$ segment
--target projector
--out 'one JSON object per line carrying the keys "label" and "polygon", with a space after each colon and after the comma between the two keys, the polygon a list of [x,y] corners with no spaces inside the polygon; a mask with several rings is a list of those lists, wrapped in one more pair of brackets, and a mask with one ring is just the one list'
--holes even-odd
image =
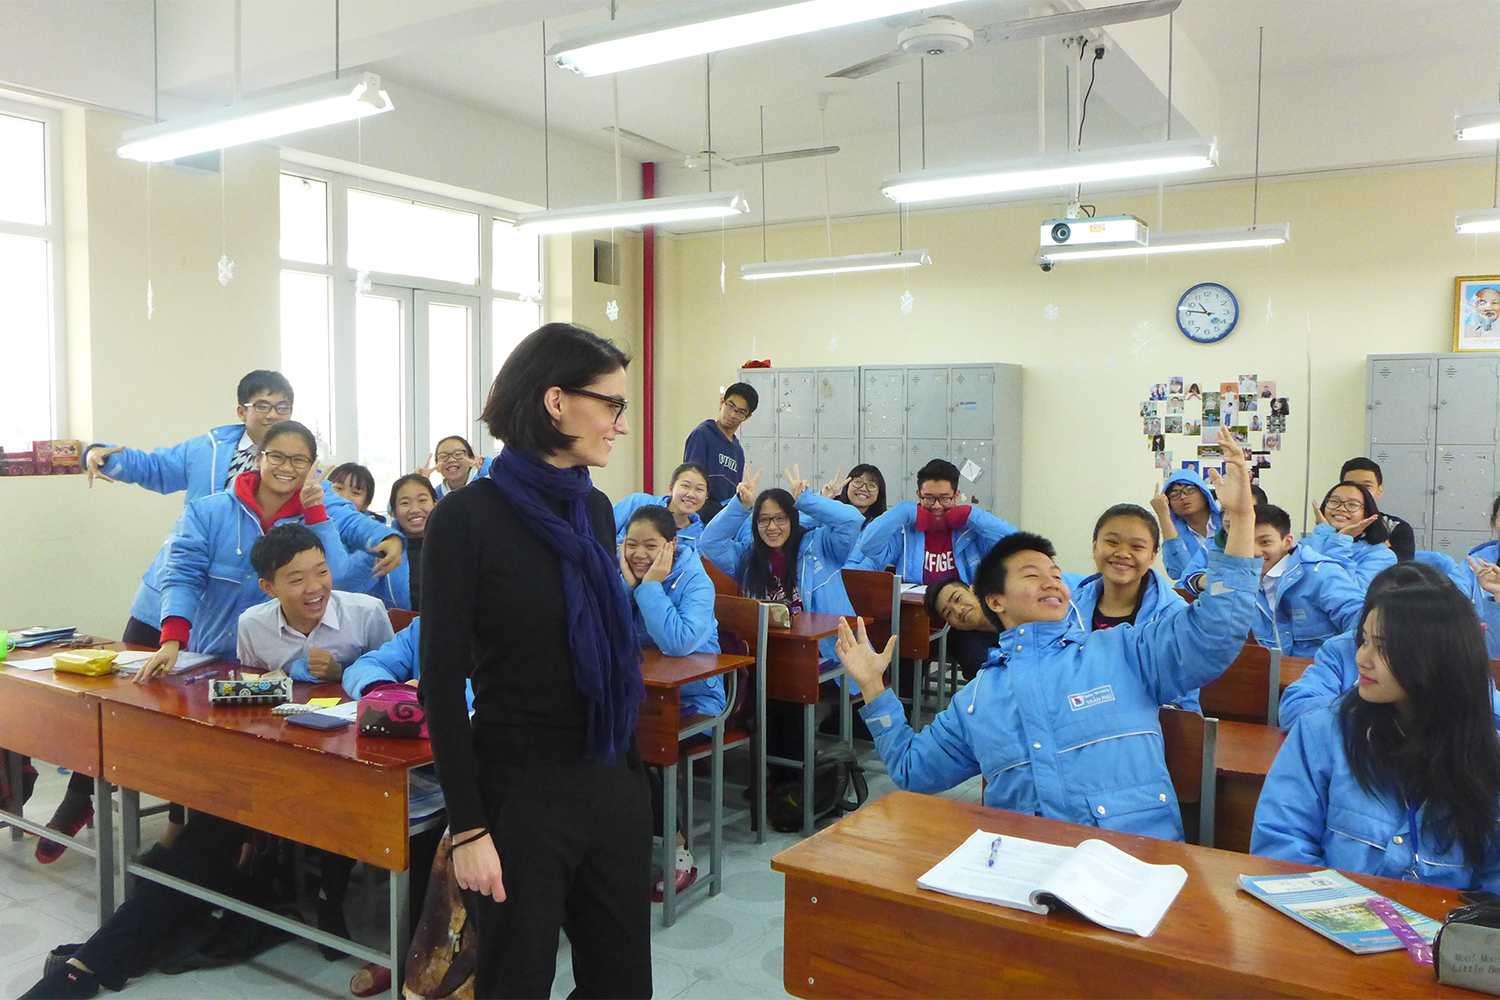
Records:
{"label": "projector", "polygon": [[1121,216],[1092,218],[1086,217],[1052,220],[1043,223],[1040,228],[1040,243],[1043,251],[1058,246],[1103,243],[1134,243],[1145,246],[1147,242],[1148,230],[1146,225],[1139,217]]}

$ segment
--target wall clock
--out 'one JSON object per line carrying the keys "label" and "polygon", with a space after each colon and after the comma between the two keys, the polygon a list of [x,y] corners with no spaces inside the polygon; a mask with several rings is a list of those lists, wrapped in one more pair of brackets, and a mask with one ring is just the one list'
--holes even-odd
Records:
{"label": "wall clock", "polygon": [[1177,323],[1181,331],[1188,339],[1201,344],[1214,343],[1226,337],[1236,326],[1239,315],[1238,301],[1226,286],[1212,282],[1204,282],[1192,286],[1182,295],[1177,308]]}

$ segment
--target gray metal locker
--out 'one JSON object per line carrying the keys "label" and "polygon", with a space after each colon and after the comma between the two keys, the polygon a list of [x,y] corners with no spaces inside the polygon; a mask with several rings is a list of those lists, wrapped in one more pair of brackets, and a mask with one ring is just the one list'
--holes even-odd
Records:
{"label": "gray metal locker", "polygon": [[857,368],[822,369],[816,372],[817,412],[817,437],[853,441],[858,436],[859,382]]}
{"label": "gray metal locker", "polygon": [[[1006,475],[1017,475],[1019,470],[997,470],[994,461],[994,441],[987,439],[954,440],[951,460],[959,468],[961,478],[960,487],[969,502],[994,512],[993,503],[996,496],[996,485],[998,477]],[[972,477],[967,475],[970,461],[979,469]]]}
{"label": "gray metal locker", "polygon": [[777,437],[812,438],[816,436],[818,398],[815,373],[811,370],[778,370],[776,381],[778,392],[776,399]]}
{"label": "gray metal locker", "polygon": [[994,434],[994,416],[996,375],[994,366],[953,367],[950,376],[950,434],[956,439],[991,438]]}
{"label": "gray metal locker", "polygon": [[1493,537],[1489,531],[1463,531],[1451,530],[1434,532],[1433,550],[1445,553],[1462,563],[1469,551],[1474,547],[1489,541]]}
{"label": "gray metal locker", "polygon": [[762,490],[774,487],[787,488],[787,482],[783,471],[793,471],[794,464],[803,478],[812,483],[812,488],[817,489],[822,484],[814,481],[817,464],[817,442],[810,438],[782,438],[779,443],[777,462],[773,470],[768,468],[759,485]]}
{"label": "gray metal locker", "polygon": [[945,367],[911,368],[907,370],[906,385],[906,418],[905,431],[908,438],[933,439],[949,436],[949,367]]}
{"label": "gray metal locker", "polygon": [[759,402],[755,413],[743,423],[737,433],[739,437],[775,438],[777,434],[777,381],[775,371],[768,369],[740,369],[738,379],[755,389],[759,397]]}
{"label": "gray metal locker", "polygon": [[904,394],[906,372],[902,369],[880,369],[868,368],[863,370],[861,407],[862,417],[861,436],[865,438],[900,438],[905,435],[906,421]]}
{"label": "gray metal locker", "polygon": [[1489,514],[1495,493],[1495,451],[1489,447],[1438,446],[1435,465],[1434,527],[1454,531],[1488,531]]}
{"label": "gray metal locker", "polygon": [[1436,441],[1441,445],[1496,445],[1496,416],[1500,406],[1500,361],[1491,356],[1443,358],[1437,365],[1437,411]]}
{"label": "gray metal locker", "polygon": [[1367,385],[1367,440],[1372,444],[1411,443],[1425,443],[1433,440],[1435,393],[1434,377],[1435,361],[1427,357],[1371,357]]}
{"label": "gray metal locker", "polygon": [[876,439],[863,441],[860,448],[860,462],[876,466],[881,472],[886,484],[888,508],[898,502],[914,498],[915,484],[904,478],[904,450],[902,441],[898,439]]}
{"label": "gray metal locker", "polygon": [[1419,550],[1429,548],[1432,528],[1430,516],[1434,488],[1432,462],[1429,445],[1377,445],[1368,456],[1381,466],[1384,492],[1378,503],[1381,510],[1399,516],[1411,524]]}
{"label": "gray metal locker", "polygon": [[745,437],[740,440],[745,453],[745,463],[746,467],[743,471],[743,478],[747,480],[752,479],[757,469],[766,469],[761,481],[761,487],[765,488],[770,479],[780,474],[776,438],[759,438]]}
{"label": "gray metal locker", "polygon": [[816,477],[813,481],[815,487],[820,488],[837,474],[841,479],[848,476],[850,471],[859,461],[856,442],[853,438],[841,439],[824,439],[820,437],[817,444],[817,460]]}
{"label": "gray metal locker", "polygon": [[937,458],[951,461],[949,443],[946,438],[924,439],[914,439],[908,438],[905,453],[906,458],[903,478],[911,494],[917,490],[916,476],[920,469],[931,460]]}

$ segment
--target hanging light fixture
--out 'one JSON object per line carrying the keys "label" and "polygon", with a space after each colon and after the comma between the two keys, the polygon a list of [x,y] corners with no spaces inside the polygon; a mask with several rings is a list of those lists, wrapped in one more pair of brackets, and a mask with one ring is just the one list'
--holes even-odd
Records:
{"label": "hanging light fixture", "polygon": [[1500,139],[1500,104],[1491,104],[1460,107],[1455,115],[1454,124],[1454,133],[1457,140],[1464,141]]}
{"label": "hanging light fixture", "polygon": [[616,227],[627,228],[645,225],[726,217],[747,213],[750,207],[740,191],[698,194],[526,213],[519,216],[516,225],[518,230],[538,234],[568,232]]}
{"label": "hanging light fixture", "polygon": [[819,258],[809,258],[786,261],[774,261],[741,265],[740,275],[743,280],[756,280],[772,278],[840,273],[846,272],[902,269],[931,265],[931,258],[926,250],[917,249]]}

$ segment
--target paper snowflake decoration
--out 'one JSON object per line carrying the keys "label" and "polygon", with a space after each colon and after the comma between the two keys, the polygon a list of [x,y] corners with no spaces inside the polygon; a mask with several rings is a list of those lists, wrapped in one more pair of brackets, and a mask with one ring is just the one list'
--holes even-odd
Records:
{"label": "paper snowflake decoration", "polygon": [[1054,304],[1050,303],[1045,306],[1043,311],[1044,317],[1047,321],[1055,321],[1059,316],[1059,308]]}
{"label": "paper snowflake decoration", "polygon": [[372,283],[370,277],[370,273],[368,269],[361,269],[357,271],[356,280],[356,288],[358,293],[363,294],[367,294],[371,291]]}
{"label": "paper snowflake decoration", "polygon": [[148,279],[146,294],[146,302],[147,316],[148,320],[152,318],[154,314],[154,294],[151,282]]}
{"label": "paper snowflake decoration", "polygon": [[227,285],[233,278],[234,262],[225,255],[222,255],[217,264],[218,276],[218,280],[221,286],[227,287]]}
{"label": "paper snowflake decoration", "polygon": [[903,292],[900,301],[900,310],[903,315],[910,315],[914,305],[914,299],[909,290]]}
{"label": "paper snowflake decoration", "polygon": [[541,282],[535,282],[531,288],[520,297],[522,301],[539,304],[543,301],[543,291]]}
{"label": "paper snowflake decoration", "polygon": [[721,294],[727,294],[726,283],[727,266],[725,262],[721,260],[721,269],[720,276]]}
{"label": "paper snowflake decoration", "polygon": [[616,300],[609,300],[606,305],[605,310],[608,319],[613,322],[617,320],[619,313],[619,308]]}
{"label": "paper snowflake decoration", "polygon": [[1268,297],[1266,305],[1266,314],[1265,318],[1268,323],[1273,319],[1273,312],[1272,301],[1270,297]]}
{"label": "paper snowflake decoration", "polygon": [[1160,353],[1162,336],[1162,330],[1148,320],[1142,320],[1133,331],[1131,353],[1139,361],[1148,362],[1152,360]]}

